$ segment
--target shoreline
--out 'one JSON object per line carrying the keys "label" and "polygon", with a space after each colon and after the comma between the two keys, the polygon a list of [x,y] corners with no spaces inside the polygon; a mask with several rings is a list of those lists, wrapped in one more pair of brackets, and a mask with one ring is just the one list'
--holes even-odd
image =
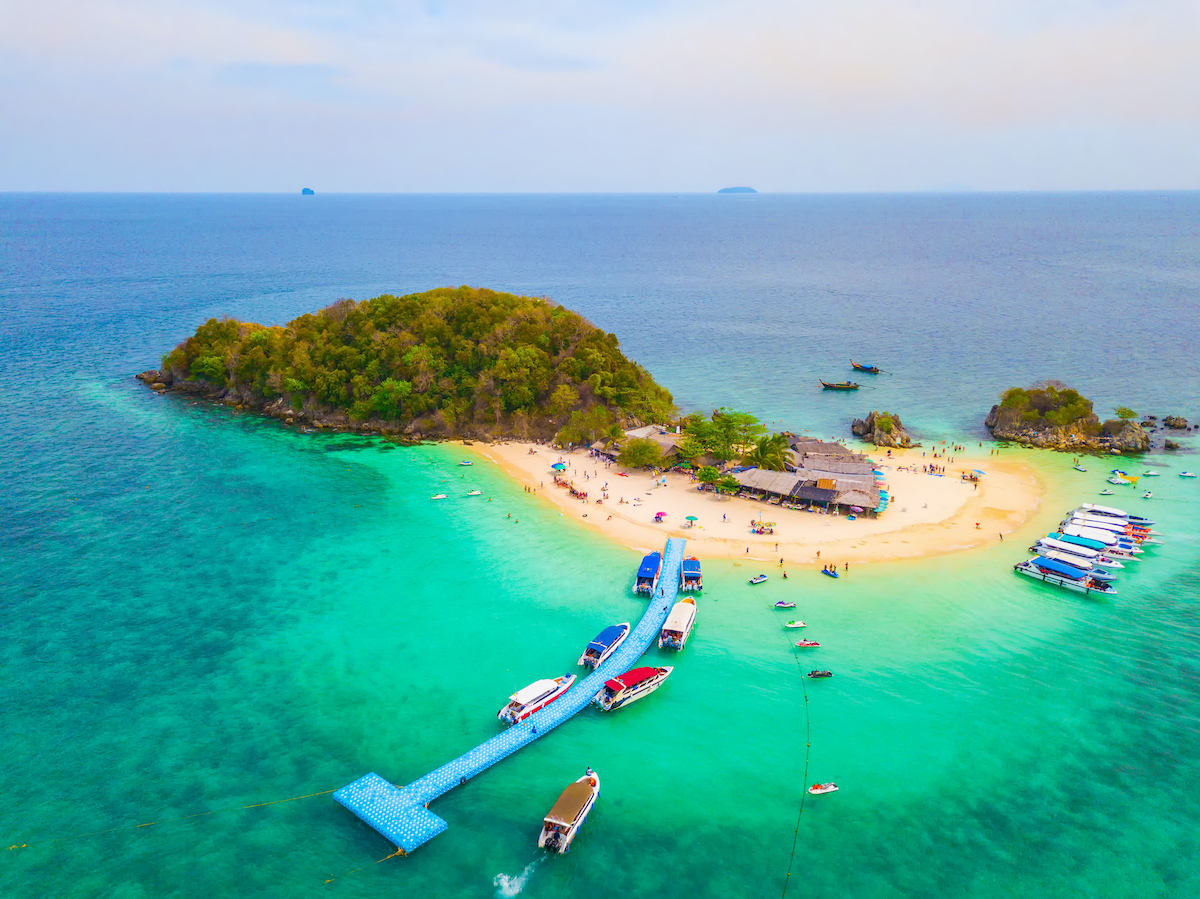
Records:
{"label": "shoreline", "polygon": [[[881,518],[849,518],[787,509],[760,501],[701,493],[687,475],[666,474],[667,486],[653,486],[651,475],[592,458],[586,451],[564,452],[549,446],[523,442],[471,443],[463,446],[492,463],[573,520],[633,550],[645,553],[660,548],[668,536],[687,538],[690,552],[709,558],[737,559],[775,564],[862,563],[919,558],[992,545],[1026,525],[1041,508],[1047,488],[1039,472],[1025,462],[989,456],[977,448],[935,462],[946,465],[945,476],[921,473],[920,466],[935,461],[925,455],[935,448],[892,449],[893,458],[876,459],[888,479],[893,502]],[[569,467],[563,474],[579,490],[588,492],[588,500],[575,499],[554,484],[551,465],[561,458]],[[760,518],[776,522],[775,534],[753,535],[749,523]],[[960,479],[960,470],[984,469],[978,487]],[[665,523],[653,524],[655,512],[667,512]],[[683,527],[687,515],[698,517],[694,527]],[[609,499],[597,504],[607,482]]]}

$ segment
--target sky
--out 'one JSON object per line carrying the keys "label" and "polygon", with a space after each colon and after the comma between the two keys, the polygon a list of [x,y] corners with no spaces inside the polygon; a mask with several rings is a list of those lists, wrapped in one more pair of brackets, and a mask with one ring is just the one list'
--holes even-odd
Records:
{"label": "sky", "polygon": [[304,185],[321,192],[706,192],[737,184],[772,192],[1200,189],[1200,0],[743,0],[406,2],[379,0],[0,0],[0,191],[297,191]]}

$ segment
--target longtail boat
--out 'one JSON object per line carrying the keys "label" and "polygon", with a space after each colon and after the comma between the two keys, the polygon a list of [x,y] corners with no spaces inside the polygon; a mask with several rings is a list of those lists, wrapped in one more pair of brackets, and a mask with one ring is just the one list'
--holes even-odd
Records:
{"label": "longtail boat", "polygon": [[830,383],[820,380],[820,383],[825,390],[856,390],[861,386],[857,383],[852,382]]}
{"label": "longtail boat", "polygon": [[854,369],[860,371],[867,373],[876,374],[880,373],[880,368],[876,365],[862,365],[851,360],[851,364]]}

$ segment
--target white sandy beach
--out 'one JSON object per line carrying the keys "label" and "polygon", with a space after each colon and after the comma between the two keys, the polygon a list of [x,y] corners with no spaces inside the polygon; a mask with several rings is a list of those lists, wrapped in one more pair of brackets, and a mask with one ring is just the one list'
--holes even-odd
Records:
{"label": "white sandy beach", "polygon": [[[930,458],[934,449],[893,450],[893,459],[886,459],[886,450],[871,452],[889,481],[892,504],[879,518],[846,517],[791,510],[757,501],[728,497],[719,499],[709,491],[700,492],[689,476],[668,474],[666,486],[656,486],[648,473],[605,464],[582,451],[572,453],[523,442],[473,446],[482,457],[492,461],[569,516],[632,548],[645,552],[660,547],[667,536],[686,536],[690,550],[698,555],[790,563],[836,562],[840,564],[915,557],[963,549],[995,541],[1017,529],[1038,507],[1044,489],[1034,469],[1019,461],[989,456],[986,449],[952,455],[955,460]],[[561,459],[568,467],[563,475],[588,496],[587,501],[571,498],[566,490],[554,486],[551,465]],[[756,535],[751,532],[751,520],[775,521],[774,535]],[[963,469],[983,469],[978,488],[959,477]],[[922,464],[945,464],[945,477],[921,473]],[[665,523],[653,523],[657,512],[667,513]],[[688,528],[687,515],[699,519]]]}

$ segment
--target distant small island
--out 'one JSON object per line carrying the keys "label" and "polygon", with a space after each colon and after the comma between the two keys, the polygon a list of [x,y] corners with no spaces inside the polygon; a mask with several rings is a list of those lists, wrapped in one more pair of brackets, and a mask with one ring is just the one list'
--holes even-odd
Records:
{"label": "distant small island", "polygon": [[1143,452],[1150,448],[1150,439],[1143,428],[1134,421],[1137,413],[1125,407],[1116,409],[1117,418],[1101,422],[1093,410],[1093,402],[1062,382],[1052,380],[1039,383],[1029,388],[1013,387],[1003,393],[1000,403],[993,406],[984,423],[994,437],[1028,445],[1068,452],[1101,451]]}
{"label": "distant small island", "polygon": [[673,398],[644,368],[623,356],[616,335],[604,332],[574,312],[549,301],[465,286],[402,296],[385,295],[361,302],[346,299],[280,327],[212,318],[163,359],[163,368],[136,376],[156,390],[187,392],[296,423],[419,439],[424,437],[551,438],[562,432],[598,433],[645,422],[670,420],[674,413]]}
{"label": "distant small island", "polygon": [[316,194],[311,188],[306,187],[301,190],[302,195],[306,195],[306,196]]}
{"label": "distant small island", "polygon": [[753,194],[758,192],[755,189],[747,186],[738,186],[734,187],[728,187],[717,190],[719,194]]}

